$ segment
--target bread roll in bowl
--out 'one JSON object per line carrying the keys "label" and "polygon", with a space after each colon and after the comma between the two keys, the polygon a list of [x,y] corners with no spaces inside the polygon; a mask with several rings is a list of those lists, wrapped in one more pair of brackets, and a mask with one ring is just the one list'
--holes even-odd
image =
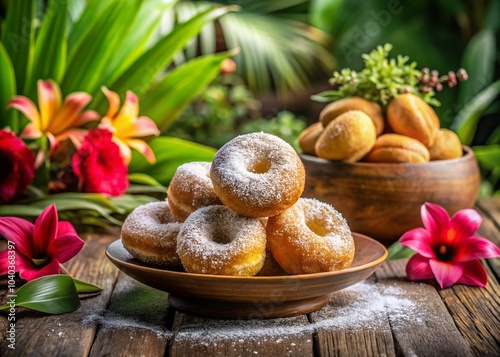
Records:
{"label": "bread roll in bowl", "polygon": [[397,134],[385,134],[378,137],[372,149],[363,159],[363,161],[371,162],[398,163],[419,163],[428,162],[430,158],[429,151],[422,143],[415,139],[405,136]]}
{"label": "bread roll in bowl", "polygon": [[375,143],[376,137],[376,129],[370,117],[361,111],[349,111],[339,116],[328,124],[317,140],[315,146],[315,152],[318,157],[330,160],[348,162],[356,162],[366,155],[371,149]]}

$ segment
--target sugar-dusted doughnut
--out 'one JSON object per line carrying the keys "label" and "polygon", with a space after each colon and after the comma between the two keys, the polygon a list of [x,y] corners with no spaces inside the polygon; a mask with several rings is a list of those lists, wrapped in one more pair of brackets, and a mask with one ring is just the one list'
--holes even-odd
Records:
{"label": "sugar-dusted doughnut", "polygon": [[213,186],[210,177],[210,172],[211,162],[189,162],[178,167],[172,179],[167,191],[168,200],[171,211],[180,221],[184,221],[192,212],[199,208],[211,205],[220,205],[221,201],[213,190]]}
{"label": "sugar-dusted doughnut", "polygon": [[260,271],[264,263],[266,246],[266,235],[264,226],[258,219],[241,216],[226,206],[216,205],[202,208],[191,214],[183,224],[177,239],[177,253],[186,271],[192,273],[239,276],[253,276]]}
{"label": "sugar-dusted doughnut", "polygon": [[283,140],[275,136],[264,133],[250,133],[252,134],[241,135],[226,143],[216,154],[213,160],[210,174],[215,191],[223,203],[242,215],[250,217],[268,217],[278,214],[295,203],[303,192],[305,181],[305,169],[299,157],[291,146]]}
{"label": "sugar-dusted doughnut", "polygon": [[180,268],[181,264],[176,252],[177,238],[181,225],[177,220],[170,210],[167,201],[154,202],[139,206],[130,213],[126,219],[121,229],[122,242],[127,251],[135,258],[147,263],[173,268]]}
{"label": "sugar-dusted doughnut", "polygon": [[266,229],[269,248],[276,260],[284,270],[290,274],[304,274],[334,271],[348,268],[353,261],[355,249],[353,237],[345,219],[332,206],[314,199],[302,198],[295,205],[276,216],[269,218]]}

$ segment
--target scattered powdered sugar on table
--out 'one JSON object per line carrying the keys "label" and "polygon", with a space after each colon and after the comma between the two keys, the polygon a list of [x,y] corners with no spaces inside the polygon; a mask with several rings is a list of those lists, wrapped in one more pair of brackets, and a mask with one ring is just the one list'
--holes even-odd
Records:
{"label": "scattered powdered sugar on table", "polygon": [[335,304],[329,305],[317,312],[312,313],[313,324],[318,329],[330,329],[335,328],[345,330],[357,330],[365,328],[372,329],[382,325],[386,315],[390,317],[391,321],[411,321],[414,323],[420,323],[421,319],[416,304],[412,301],[401,296],[403,291],[396,287],[387,287],[381,293],[378,285],[369,283],[364,281],[343,290],[342,292],[348,301],[345,305]]}
{"label": "scattered powdered sugar on table", "polygon": [[88,325],[99,324],[103,330],[112,329],[122,330],[125,329],[130,329],[131,331],[140,329],[152,331],[154,333],[158,336],[163,336],[167,338],[171,338],[173,334],[164,327],[144,322],[115,313],[107,312],[104,316],[96,314],[88,315],[82,320],[83,325]]}
{"label": "scattered powdered sugar on table", "polygon": [[207,344],[214,344],[223,341],[251,341],[262,342],[270,340],[275,342],[304,333],[312,333],[319,330],[333,330],[350,331],[363,329],[374,330],[386,324],[388,315],[393,329],[402,326],[409,326],[423,323],[423,316],[419,311],[416,303],[404,297],[401,289],[393,286],[387,287],[381,291],[378,285],[364,281],[338,292],[344,295],[338,298],[333,297],[333,303],[316,312],[311,313],[311,323],[304,321],[302,315],[294,318],[243,321],[217,320],[211,320],[207,323],[198,323],[190,325],[183,325],[176,335],[176,339],[188,339]]}

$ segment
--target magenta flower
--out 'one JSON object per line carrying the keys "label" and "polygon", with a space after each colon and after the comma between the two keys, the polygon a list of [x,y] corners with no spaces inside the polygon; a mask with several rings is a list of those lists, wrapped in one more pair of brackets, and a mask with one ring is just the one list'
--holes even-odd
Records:
{"label": "magenta flower", "polygon": [[457,212],[451,219],[445,209],[437,204],[425,203],[421,209],[421,217],[425,228],[416,228],[405,233],[400,240],[401,244],[414,250],[417,254],[411,257],[406,267],[407,276],[411,280],[422,280],[435,278],[443,289],[456,283],[484,287],[487,282],[487,273],[478,259],[500,257],[500,248],[487,239],[473,236],[481,224],[483,218],[473,209],[464,209]]}
{"label": "magenta flower", "polygon": [[35,157],[32,151],[26,145],[26,144],[13,133],[3,128],[0,132],[0,204],[11,201],[16,195],[24,191],[32,181],[35,175]]}
{"label": "magenta flower", "polygon": [[[33,224],[26,220],[15,217],[0,217],[0,234],[10,241],[14,247],[15,255],[14,270],[19,273],[21,278],[29,281],[47,275],[60,274],[60,263],[64,263],[76,255],[81,249],[84,243],[78,236],[73,226],[68,222],[63,221],[59,222],[56,207],[52,204],[44,210]],[[0,275],[5,275],[10,270],[13,262],[7,250],[0,252]]]}

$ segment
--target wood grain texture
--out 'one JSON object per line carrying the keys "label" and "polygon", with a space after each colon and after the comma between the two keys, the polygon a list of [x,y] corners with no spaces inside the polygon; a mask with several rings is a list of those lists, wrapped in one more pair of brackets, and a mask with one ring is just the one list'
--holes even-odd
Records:
{"label": "wood grain texture", "polygon": [[486,288],[473,287],[469,287],[462,285],[455,285],[450,288],[438,291],[456,325],[473,354],[477,356],[500,356],[500,298],[499,296],[500,286],[487,265],[486,267],[489,277],[489,282]]}
{"label": "wood grain texture", "polygon": [[200,356],[313,356],[313,334],[305,315],[288,318],[261,320],[217,320],[194,317],[186,314],[178,313],[174,323],[174,336],[169,355],[170,357]]}
{"label": "wood grain texture", "polygon": [[120,273],[108,307],[100,322],[98,331],[89,356],[100,356],[104,355],[115,356],[163,356],[172,333],[167,328],[167,293],[159,291],[139,283],[125,275]]}
{"label": "wood grain texture", "polygon": [[375,274],[378,282],[384,289],[397,290],[401,296],[408,300],[414,305],[412,309],[414,315],[410,318],[390,314],[389,317],[397,352],[405,356],[459,356],[464,357],[473,355],[463,338],[436,289],[433,285],[426,283],[411,282],[406,279],[405,268],[407,260],[399,260],[395,261],[386,261]]}
{"label": "wood grain texture", "polygon": [[[477,208],[483,217],[483,222],[477,234],[490,240],[498,246],[500,246],[500,203],[493,199],[488,198],[478,201]],[[497,280],[500,281],[500,258],[494,258],[486,260]]]}
{"label": "wood grain texture", "polygon": [[[328,306],[321,310],[310,314],[310,319],[317,331],[315,336],[316,350],[320,356],[395,356],[395,349],[388,317],[383,308],[372,308],[371,293],[378,294],[378,289],[373,276],[356,287],[333,294]],[[359,286],[363,287],[358,290]]]}
{"label": "wood grain texture", "polygon": [[108,260],[104,259],[104,248],[116,238],[109,236],[98,236],[92,235],[85,238],[86,243],[76,259],[72,259],[66,266],[74,278],[100,286],[104,291],[98,296],[82,300],[82,305],[76,312],[60,315],[49,315],[27,310],[18,309],[17,316],[15,350],[9,349],[6,343],[0,344],[0,356],[86,356],[90,350],[97,326],[96,317],[102,315],[106,307],[117,276],[117,270]]}

